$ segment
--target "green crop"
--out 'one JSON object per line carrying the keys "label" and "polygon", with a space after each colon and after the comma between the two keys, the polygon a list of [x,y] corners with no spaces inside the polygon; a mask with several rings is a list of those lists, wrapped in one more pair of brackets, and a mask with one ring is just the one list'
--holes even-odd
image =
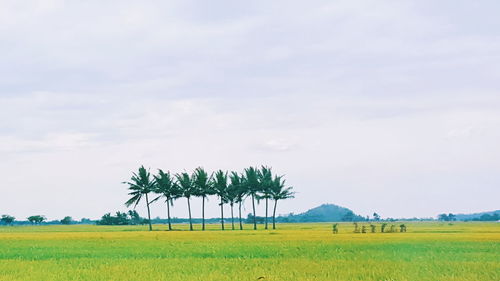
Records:
{"label": "green crop", "polygon": [[257,230],[231,231],[218,231],[218,225],[209,225],[206,232],[197,231],[189,232],[187,225],[174,225],[174,231],[165,231],[166,226],[156,225],[157,231],[149,232],[145,226],[38,226],[0,227],[0,280],[38,281],[77,280],[244,280],[383,280],[434,281],[493,281],[500,280],[500,224],[494,223],[409,223],[407,233],[354,233],[352,224],[340,223],[338,227],[339,234],[332,234],[332,224],[279,224],[280,230]]}

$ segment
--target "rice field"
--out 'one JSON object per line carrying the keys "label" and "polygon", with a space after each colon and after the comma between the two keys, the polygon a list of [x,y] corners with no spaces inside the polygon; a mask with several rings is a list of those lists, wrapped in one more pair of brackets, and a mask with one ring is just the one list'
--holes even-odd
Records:
{"label": "rice field", "polygon": [[0,227],[0,281],[52,280],[256,280],[359,280],[396,281],[413,280],[443,281],[500,280],[500,223],[431,223],[409,223],[407,233],[353,233],[353,224],[339,224],[339,234],[332,234],[331,224],[280,224],[278,230],[251,230],[249,225],[245,231],[218,230],[219,225],[210,225],[208,231],[189,232],[186,225],[175,225],[177,231],[167,232],[165,225],[154,225],[156,231],[148,232],[146,226],[96,226],[84,225],[62,226],[34,226]]}

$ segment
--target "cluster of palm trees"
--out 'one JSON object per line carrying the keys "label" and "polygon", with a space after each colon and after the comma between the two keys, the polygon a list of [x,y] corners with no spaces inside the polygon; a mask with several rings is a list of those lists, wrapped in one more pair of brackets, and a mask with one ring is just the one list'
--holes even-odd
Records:
{"label": "cluster of palm trees", "polygon": [[187,202],[189,219],[189,230],[193,230],[191,207],[191,197],[198,197],[202,199],[202,230],[205,230],[205,203],[209,196],[217,196],[221,214],[221,229],[225,230],[224,219],[224,204],[229,204],[231,211],[231,229],[235,229],[233,208],[237,204],[239,213],[239,230],[243,229],[241,209],[245,198],[251,197],[253,213],[253,229],[257,230],[255,204],[263,200],[265,204],[265,229],[268,229],[268,218],[269,200],[274,201],[272,220],[272,228],[276,229],[276,209],[278,201],[295,197],[291,187],[287,187],[283,176],[273,175],[271,168],[263,166],[259,168],[251,167],[244,169],[243,173],[218,170],[210,175],[201,167],[196,168],[192,174],[185,172],[173,174],[159,169],[157,175],[153,175],[141,165],[137,173],[133,173],[131,180],[123,183],[128,185],[130,199],[124,204],[128,207],[132,206],[136,207],[144,197],[148,213],[149,229],[152,231],[150,205],[158,200],[163,199],[167,206],[168,229],[172,231],[170,209],[176,199],[186,198]]}

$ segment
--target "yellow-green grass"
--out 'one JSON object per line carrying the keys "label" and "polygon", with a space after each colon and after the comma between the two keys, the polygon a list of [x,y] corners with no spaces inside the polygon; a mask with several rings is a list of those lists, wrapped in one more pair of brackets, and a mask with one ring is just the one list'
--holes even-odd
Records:
{"label": "yellow-green grass", "polygon": [[186,225],[175,225],[176,231],[165,231],[166,225],[154,225],[156,231],[148,232],[146,226],[93,226],[85,225],[63,226],[34,226],[0,227],[0,280],[158,280],[258,280],[299,280],[417,280],[500,281],[500,223],[463,223],[409,223],[407,233],[352,233],[353,224],[339,224],[339,234],[332,234],[331,224],[278,224],[279,230],[263,230],[261,224],[258,231],[252,231],[250,225],[245,225],[245,231],[220,231],[218,225],[210,225],[208,230],[189,232]]}

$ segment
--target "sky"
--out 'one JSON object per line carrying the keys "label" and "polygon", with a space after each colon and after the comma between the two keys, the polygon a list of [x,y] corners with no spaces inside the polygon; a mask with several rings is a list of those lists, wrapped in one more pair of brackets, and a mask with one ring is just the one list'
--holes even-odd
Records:
{"label": "sky", "polygon": [[[0,214],[10,214],[21,220],[37,213],[56,220],[68,215],[76,219],[101,217],[104,213],[126,210],[127,186],[123,184],[141,164],[155,173],[159,168],[173,172],[191,171],[200,165],[210,171],[219,169],[241,171],[248,166],[269,165],[278,174],[283,174],[296,193],[296,198],[278,203],[278,214],[299,213],[324,203],[332,203],[347,207],[364,216],[377,212],[383,217],[433,217],[442,212],[465,213],[500,209],[500,68],[500,1],[482,1],[349,1],[53,1],[0,1],[0,8],[0,192]],[[172,212],[174,217],[187,217],[186,201],[178,200]],[[218,216],[219,210],[214,197],[206,207],[208,217]],[[152,208],[152,216],[166,217],[165,205],[157,203]],[[193,199],[193,215],[199,217],[201,201]],[[145,204],[136,208],[145,217]],[[248,201],[244,213],[252,211]],[[258,216],[265,211],[260,204]]]}

